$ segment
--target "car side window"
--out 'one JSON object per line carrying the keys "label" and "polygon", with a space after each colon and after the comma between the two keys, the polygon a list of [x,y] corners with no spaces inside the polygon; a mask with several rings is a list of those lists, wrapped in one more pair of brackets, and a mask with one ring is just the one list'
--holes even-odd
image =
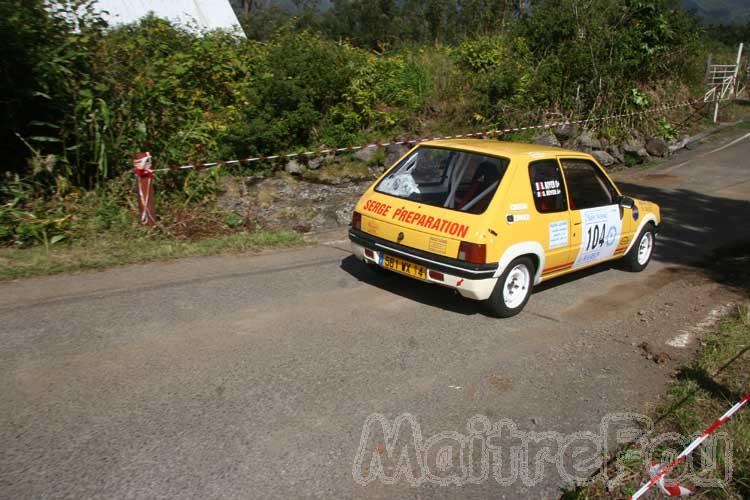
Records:
{"label": "car side window", "polygon": [[529,164],[529,175],[535,204],[536,208],[539,213],[553,213],[567,210],[567,205],[562,178],[562,176],[557,160],[546,160],[534,161]]}
{"label": "car side window", "polygon": [[579,159],[562,159],[561,161],[569,196],[569,205],[571,210],[579,210],[615,204],[617,199],[617,192],[610,182],[595,164],[587,160]]}

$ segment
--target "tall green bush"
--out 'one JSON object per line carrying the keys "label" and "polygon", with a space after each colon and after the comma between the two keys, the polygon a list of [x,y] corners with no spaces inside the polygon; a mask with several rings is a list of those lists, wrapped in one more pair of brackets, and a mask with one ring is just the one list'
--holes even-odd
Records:
{"label": "tall green bush", "polygon": [[[701,75],[700,31],[695,20],[672,0],[543,0],[526,11],[523,3],[504,1],[497,4],[485,0],[393,3],[344,0],[335,3],[333,12],[316,17],[305,2],[303,15],[264,35],[265,41],[244,39],[219,31],[197,35],[153,17],[109,30],[93,11],[91,0],[53,0],[47,9],[43,0],[6,0],[0,3],[1,90],[4,96],[1,120],[3,170],[31,174],[45,157],[53,155],[54,172],[47,176],[55,187],[63,177],[72,186],[92,188],[130,168],[130,155],[138,150],[150,150],[160,167],[210,159],[227,159],[294,151],[322,144],[341,146],[370,138],[428,132],[428,128],[469,127],[481,123],[504,124],[532,120],[541,109],[571,114],[585,110],[631,105],[630,91],[647,92],[675,81],[686,82]],[[302,25],[323,27],[323,33],[298,29]],[[330,15],[343,13],[334,32]]]}

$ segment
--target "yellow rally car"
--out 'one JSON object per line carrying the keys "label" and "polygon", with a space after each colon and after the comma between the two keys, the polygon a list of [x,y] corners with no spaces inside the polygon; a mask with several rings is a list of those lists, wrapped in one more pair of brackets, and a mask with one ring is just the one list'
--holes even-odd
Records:
{"label": "yellow rally car", "polygon": [[490,312],[498,317],[509,317],[521,311],[527,302],[533,285],[605,261],[622,258],[631,270],[640,271],[650,262],[661,212],[656,204],[623,196],[607,174],[590,155],[551,147],[484,140],[437,140],[422,143],[410,151],[369,188],[356,205],[349,234],[354,255],[368,264],[455,289],[463,296],[485,302]]}

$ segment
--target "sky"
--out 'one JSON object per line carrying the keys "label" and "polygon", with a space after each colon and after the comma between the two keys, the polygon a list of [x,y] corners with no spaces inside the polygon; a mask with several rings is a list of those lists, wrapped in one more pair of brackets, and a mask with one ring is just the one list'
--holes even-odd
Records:
{"label": "sky", "polygon": [[97,0],[98,7],[110,13],[104,16],[111,24],[128,23],[136,20],[152,11],[158,16],[171,20],[188,27],[197,27],[197,31],[221,28],[233,30],[235,26],[239,28],[239,22],[228,0]]}

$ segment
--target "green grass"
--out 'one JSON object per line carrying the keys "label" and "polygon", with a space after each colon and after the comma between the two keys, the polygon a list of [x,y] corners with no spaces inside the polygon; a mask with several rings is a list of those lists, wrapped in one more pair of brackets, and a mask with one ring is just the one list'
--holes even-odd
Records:
{"label": "green grass", "polygon": [[164,237],[150,238],[130,238],[104,235],[100,238],[85,240],[68,245],[56,245],[47,250],[41,246],[23,249],[15,248],[0,248],[0,280],[14,279],[88,269],[94,269],[134,263],[227,253],[234,253],[297,246],[303,244],[303,239],[298,233],[286,230],[279,231],[260,230],[252,232],[243,232],[195,240],[182,240]]}
{"label": "green grass", "polygon": [[[702,339],[702,348],[696,359],[689,365],[679,370],[676,378],[669,390],[664,402],[652,417],[657,423],[655,433],[675,432],[684,436],[695,436],[713,422],[746,393],[750,387],[750,300],[722,320],[716,331]],[[732,444],[732,464],[724,463],[723,443],[719,440],[718,466],[711,470],[698,471],[704,479],[724,479],[727,465],[731,465],[732,479],[722,488],[698,488],[693,498],[750,498],[750,408],[743,408],[719,430],[728,434]],[[635,491],[646,478],[643,460],[627,460],[621,462],[629,472],[630,479],[613,491],[607,491],[601,480],[594,480],[590,485],[574,490],[566,491],[563,497],[570,499],[590,499],[627,497]],[[640,455],[638,449],[625,449],[620,452],[620,457]],[[673,475],[679,475],[679,468]]]}

